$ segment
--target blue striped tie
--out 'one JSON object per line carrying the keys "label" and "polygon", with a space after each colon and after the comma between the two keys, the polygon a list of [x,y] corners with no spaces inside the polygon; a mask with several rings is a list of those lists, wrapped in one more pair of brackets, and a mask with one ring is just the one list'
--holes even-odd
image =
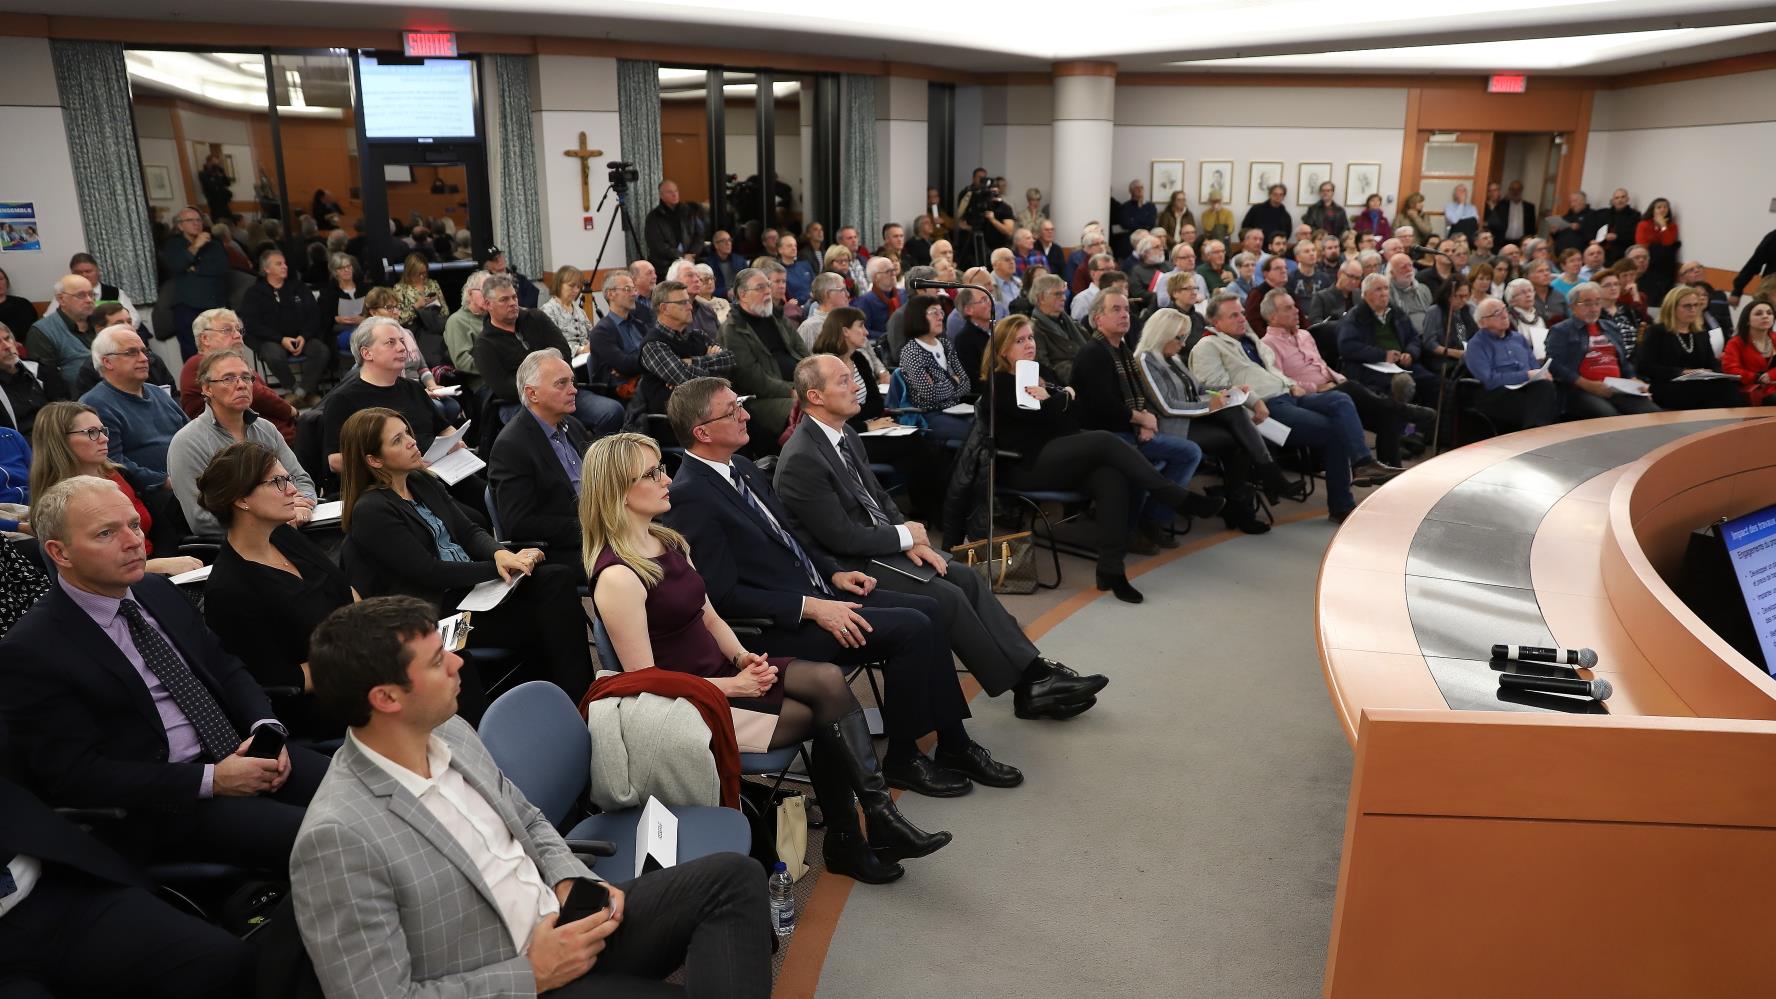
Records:
{"label": "blue striped tie", "polygon": [[758,498],[746,484],[744,477],[735,466],[729,465],[730,478],[743,499],[747,502],[779,541],[792,552],[799,561],[810,582],[818,592],[826,596],[832,596],[832,591],[802,547],[790,533],[775,521]]}

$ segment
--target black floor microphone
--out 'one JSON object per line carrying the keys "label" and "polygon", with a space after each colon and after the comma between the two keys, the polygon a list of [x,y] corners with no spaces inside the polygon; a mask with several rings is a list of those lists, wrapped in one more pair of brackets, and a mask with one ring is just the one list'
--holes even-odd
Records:
{"label": "black floor microphone", "polygon": [[1599,701],[1607,700],[1613,694],[1613,688],[1609,681],[1601,679],[1588,681],[1574,678],[1532,676],[1502,672],[1499,676],[1500,688],[1572,695],[1592,698]]}
{"label": "black floor microphone", "polygon": [[1570,649],[1500,644],[1494,644],[1491,653],[1493,659],[1507,659],[1588,668],[1595,667],[1598,661],[1597,652],[1588,648],[1574,650]]}

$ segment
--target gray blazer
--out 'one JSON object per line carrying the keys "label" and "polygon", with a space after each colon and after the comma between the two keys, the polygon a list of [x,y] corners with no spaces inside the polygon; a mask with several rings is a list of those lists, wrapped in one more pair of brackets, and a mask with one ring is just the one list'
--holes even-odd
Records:
{"label": "gray blazer", "polygon": [[[476,864],[429,810],[347,739],[335,756],[302,822],[290,863],[294,907],[300,932],[327,997],[530,997],[537,992],[529,960],[518,952]],[[597,878],[571,852],[549,821],[504,777],[469,725],[455,716],[435,731],[451,749],[452,765],[498,812],[550,886],[568,878]]]}
{"label": "gray blazer", "polygon": [[[790,528],[804,545],[826,551],[848,570],[862,568],[872,556],[890,555],[900,551],[899,533],[892,526],[876,525],[864,506],[856,479],[846,470],[839,457],[811,416],[804,416],[781,450],[775,473],[774,488],[791,519]],[[893,500],[870,472],[868,458],[856,432],[847,425],[842,440],[871,494],[894,525],[904,520]]]}

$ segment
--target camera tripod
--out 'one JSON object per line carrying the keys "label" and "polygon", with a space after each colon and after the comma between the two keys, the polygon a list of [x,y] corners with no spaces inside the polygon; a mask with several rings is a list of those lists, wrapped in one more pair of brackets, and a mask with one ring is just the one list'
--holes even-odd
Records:
{"label": "camera tripod", "polygon": [[[593,212],[595,216],[602,212],[611,195],[616,194],[616,204],[612,206],[612,211],[617,220],[615,224],[607,222],[603,238],[593,263],[594,272],[601,268],[610,238],[619,225],[624,233],[624,267],[629,263],[628,253],[636,244],[630,220],[625,209],[627,202],[627,185],[613,184],[607,187]],[[599,308],[596,296],[590,296],[595,317],[602,318],[603,313]]]}

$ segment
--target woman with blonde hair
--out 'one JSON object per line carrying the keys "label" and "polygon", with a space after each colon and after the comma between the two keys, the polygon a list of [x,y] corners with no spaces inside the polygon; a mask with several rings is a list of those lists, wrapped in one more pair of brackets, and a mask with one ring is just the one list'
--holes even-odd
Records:
{"label": "woman with blonde hair", "polygon": [[825,271],[837,274],[844,278],[847,292],[853,299],[859,294],[850,273],[850,268],[853,258],[851,251],[842,244],[835,243],[827,247],[824,253],[823,267]]}
{"label": "woman with blonde hair", "polygon": [[[1633,360],[1638,374],[1650,384],[1653,398],[1662,409],[1693,409],[1727,407],[1745,404],[1737,378],[1708,379],[1707,374],[1720,373],[1722,364],[1714,352],[1702,314],[1708,296],[1702,289],[1680,284],[1666,293],[1660,307],[1657,321],[1648,327]],[[1690,375],[1690,380],[1676,380]]]}
{"label": "woman with blonde hair", "polygon": [[[154,546],[151,536],[154,518],[119,466],[108,459],[109,430],[95,409],[80,402],[61,401],[50,403],[37,413],[32,432],[32,462],[29,479],[30,497],[41,497],[53,486],[71,477],[82,475],[108,479],[115,483],[135,508],[145,540],[144,553],[152,556]],[[202,564],[198,559],[184,556],[147,559],[147,572],[174,574],[197,568]],[[176,504],[168,503],[162,511],[177,509]]]}
{"label": "woman with blonde hair", "polygon": [[539,310],[551,320],[562,334],[575,354],[589,353],[593,322],[588,318],[581,300],[586,283],[583,272],[571,265],[560,267],[553,275],[551,283],[551,296]]}
{"label": "woman with blonde hair", "polygon": [[399,312],[397,318],[403,326],[411,325],[419,309],[433,307],[443,310],[445,300],[438,282],[428,276],[428,263],[424,254],[416,251],[406,256],[400,278],[394,287]]}
{"label": "woman with blonde hair", "polygon": [[1434,233],[1434,229],[1423,209],[1425,198],[1422,193],[1413,192],[1404,199],[1401,210],[1392,222],[1395,230],[1402,226],[1410,226],[1416,235],[1420,244],[1425,243],[1426,237]]}
{"label": "woman with blonde hair", "polygon": [[473,587],[496,579],[512,585],[521,577],[530,577],[493,609],[473,612],[469,646],[517,649],[529,670],[556,683],[577,702],[593,679],[583,617],[576,592],[577,575],[570,564],[544,564],[544,552],[531,548],[509,552],[473,521],[452,498],[443,480],[429,472],[407,420],[395,410],[373,406],[351,415],[340,430],[342,528],[347,538],[339,559],[354,590],[365,597],[399,594],[424,599],[449,616]]}
{"label": "woman with blonde hair", "polygon": [[[598,614],[626,673],[657,667],[704,677],[728,698],[741,751],[758,752],[814,740],[811,775],[828,823],[824,855],[828,869],[872,884],[894,881],[905,872],[895,861],[928,855],[950,842],[950,833],[924,833],[898,813],[877,764],[866,721],[841,671],[834,664],[751,653],[714,610],[683,536],[657,520],[670,509],[670,481],[657,444],[643,434],[619,433],[595,440],[583,459],[579,506],[583,537],[582,555]],[[853,801],[861,805],[868,833],[859,825]]]}

